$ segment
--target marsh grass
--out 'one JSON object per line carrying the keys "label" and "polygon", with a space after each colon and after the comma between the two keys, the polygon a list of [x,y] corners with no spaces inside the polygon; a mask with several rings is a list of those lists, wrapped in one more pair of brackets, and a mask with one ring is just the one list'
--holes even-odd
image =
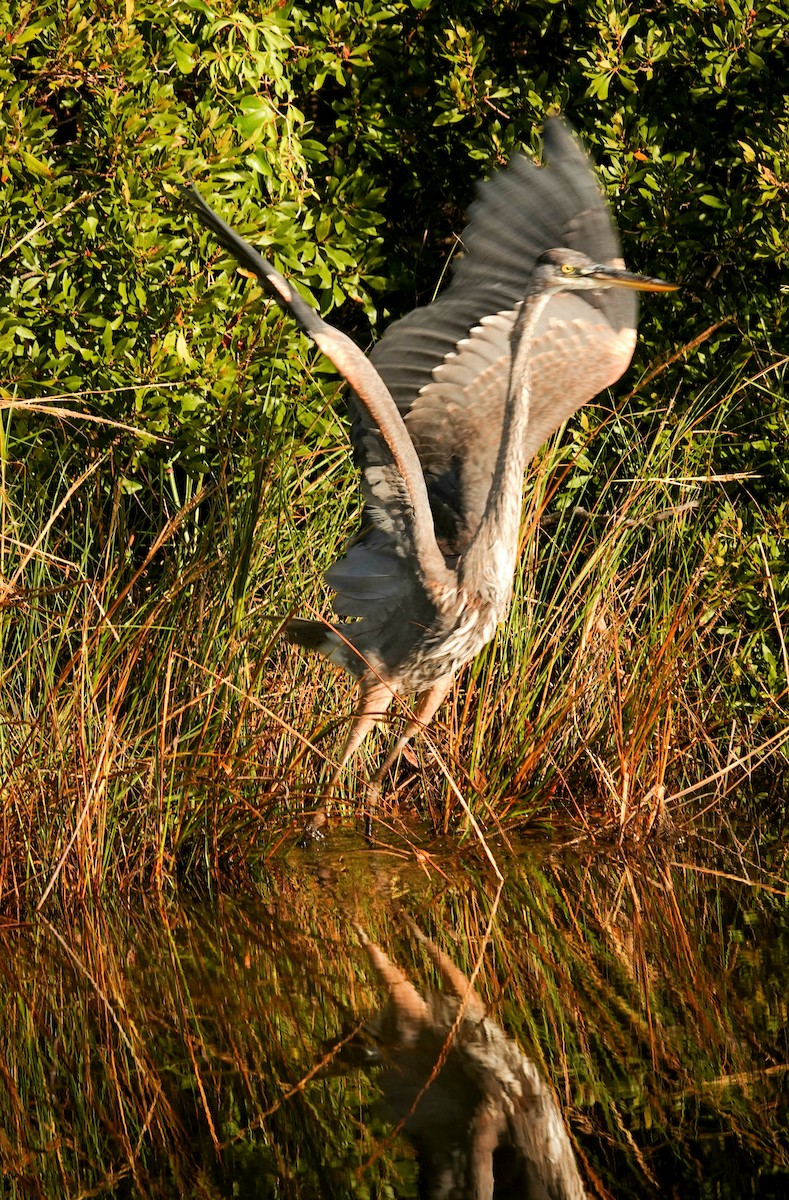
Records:
{"label": "marsh grass", "polygon": [[[219,477],[193,483],[171,471],[129,493],[121,467],[135,445],[124,427],[102,452],[85,454],[84,426],[6,402],[3,427],[1,659],[2,852],[0,892],[11,911],[58,896],[79,898],[118,888],[169,887],[184,877],[199,888],[253,869],[289,835],[315,796],[352,713],[351,681],[283,644],[278,633],[289,612],[331,614],[321,574],[356,525],[357,485],[330,393],[317,407],[297,406],[295,438],[265,414],[234,413],[222,431],[226,465]],[[780,765],[787,722],[782,607],[769,574],[769,520],[744,522],[739,507],[749,483],[716,469],[719,447],[737,437],[737,387],[714,385],[684,409],[655,397],[634,416],[588,409],[570,438],[545,449],[529,474],[522,554],[511,618],[487,651],[465,671],[435,725],[417,741],[420,770],[391,777],[391,795],[430,814],[437,829],[448,829],[457,819],[459,793],[483,828],[549,817],[558,808],[587,829],[639,837],[722,801],[764,761]],[[381,753],[391,727],[376,736],[343,782],[341,812],[355,812],[364,765]],[[25,464],[43,453],[52,464],[48,490]],[[769,649],[774,678],[758,675]]]}
{"label": "marsh grass", "polygon": [[[715,562],[717,540],[731,530],[735,520],[710,463],[709,445],[694,438],[696,428],[716,413],[712,404],[675,417],[671,409],[651,428],[627,430],[622,438],[631,448],[622,462],[593,461],[589,447],[580,444],[569,480],[574,506],[546,515],[545,498],[557,485],[549,455],[541,465],[528,512],[524,571],[520,573],[507,647],[495,649],[505,660],[505,688],[493,688],[483,675],[483,690],[497,702],[480,706],[474,744],[506,744],[510,753],[487,774],[488,786],[508,792],[501,813],[538,803],[545,790],[560,791],[581,819],[590,796],[599,818],[623,831],[632,824],[647,832],[665,813],[666,790],[698,780],[705,767],[719,767],[720,720],[730,714],[731,687],[718,705],[725,643],[718,626],[736,601],[736,584]],[[501,665],[493,662],[491,669],[501,678]]]}
{"label": "marsh grass", "polygon": [[[717,810],[743,781],[751,782],[766,761],[774,772],[784,760],[781,749],[789,731],[785,677],[780,666],[770,679],[769,660],[785,663],[785,606],[768,594],[769,566],[758,562],[764,530],[749,523],[748,477],[717,468],[721,446],[741,437],[733,395],[718,385],[707,388],[690,407],[658,404],[635,418],[618,409],[593,429],[585,412],[572,444],[546,449],[533,469],[527,494],[521,562],[509,624],[469,669],[452,703],[453,765],[492,815],[503,821],[540,815],[552,801],[591,830],[641,838],[667,822],[689,818],[707,805]],[[767,601],[756,621],[757,598]]]}

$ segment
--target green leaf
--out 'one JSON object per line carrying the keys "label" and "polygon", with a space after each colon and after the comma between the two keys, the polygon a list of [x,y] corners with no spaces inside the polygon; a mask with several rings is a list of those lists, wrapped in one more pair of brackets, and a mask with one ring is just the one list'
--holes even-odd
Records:
{"label": "green leaf", "polygon": [[52,171],[48,164],[28,151],[23,151],[22,156],[23,161],[27,170],[37,176],[45,178],[51,178]]}

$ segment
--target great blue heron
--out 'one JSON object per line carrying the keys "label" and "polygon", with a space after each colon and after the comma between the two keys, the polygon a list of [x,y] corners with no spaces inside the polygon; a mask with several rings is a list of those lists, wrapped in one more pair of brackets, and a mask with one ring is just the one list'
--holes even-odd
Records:
{"label": "great blue heron", "polygon": [[549,167],[542,169],[520,154],[482,186],[463,237],[465,253],[448,289],[438,300],[392,324],[368,359],[348,337],[326,323],[258,253],[215,214],[193,187],[184,191],[200,219],[311,337],[352,388],[353,439],[362,475],[364,511],[360,535],[326,574],[341,624],[292,618],[285,629],[290,640],[316,650],[355,676],[360,682],[358,707],[329,789],[372,727],[382,718],[395,695],[418,694],[411,718],[369,784],[373,790],[417,729],[429,722],[447,693],[458,670],[489,642],[510,605],[517,555],[525,465],[544,441],[578,408],[620,377],[633,355],[637,317],[635,290],[670,291],[676,285],[625,271],[616,231],[585,154],[561,120],[546,122],[545,141]]}

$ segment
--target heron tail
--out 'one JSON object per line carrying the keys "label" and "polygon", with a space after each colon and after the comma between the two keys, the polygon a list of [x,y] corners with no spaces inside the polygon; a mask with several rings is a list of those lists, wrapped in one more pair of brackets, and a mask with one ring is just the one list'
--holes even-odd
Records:
{"label": "heron tail", "polygon": [[285,636],[289,642],[320,653],[358,679],[366,673],[367,665],[364,659],[351,643],[348,636],[343,636],[341,631],[348,627],[341,625],[336,628],[322,621],[297,618],[290,618],[284,628]]}
{"label": "heron tail", "polygon": [[290,618],[284,627],[284,631],[287,641],[319,652],[328,655],[335,646],[332,628],[322,621],[297,618]]}

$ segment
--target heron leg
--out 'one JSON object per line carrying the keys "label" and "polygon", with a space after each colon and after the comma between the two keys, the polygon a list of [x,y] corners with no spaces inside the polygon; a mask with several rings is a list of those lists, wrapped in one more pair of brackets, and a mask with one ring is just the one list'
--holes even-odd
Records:
{"label": "heron leg", "polygon": [[448,693],[453,681],[453,675],[440,679],[428,689],[418,694],[412,717],[407,723],[401,735],[397,738],[380,766],[368,783],[365,792],[365,836],[369,842],[372,838],[372,824],[373,814],[378,805],[383,777],[397,759],[406,745],[420,728],[427,726]]}
{"label": "heron leg", "polygon": [[416,732],[428,725],[437,710],[447,695],[453,682],[453,675],[441,679],[419,694],[413,710],[413,717],[407,723],[401,735],[397,738],[383,762],[372,778],[371,783],[378,786],[387,772]]}
{"label": "heron leg", "polygon": [[[355,713],[347,738],[336,767],[323,791],[324,796],[329,797],[336,786],[343,771],[350,760],[358,750],[370,730],[382,719],[391,703],[394,695],[392,688],[376,677],[361,679],[360,692]],[[320,830],[326,821],[326,809],[324,804],[320,803],[311,814],[304,831],[303,840],[307,842],[321,836]]]}
{"label": "heron leg", "polygon": [[[365,836],[371,840],[373,813],[378,806],[382,780],[415,733],[427,726],[450,690],[454,677],[450,675],[441,679],[418,695],[412,717],[393,744],[381,765],[365,786]],[[359,748],[369,732],[384,716],[392,701],[394,694],[392,687],[377,678],[362,680],[356,711],[346,742],[335,769],[325,789],[325,795],[330,795],[347,764]],[[325,806],[319,805],[312,814],[305,830],[304,838],[308,841],[316,836],[326,820]]]}
{"label": "heron leg", "polygon": [[370,680],[362,680],[359,699],[353,721],[337,766],[331,777],[326,790],[331,791],[336,785],[346,765],[357,751],[369,732],[384,716],[392,701],[394,694],[392,688],[377,678]]}

